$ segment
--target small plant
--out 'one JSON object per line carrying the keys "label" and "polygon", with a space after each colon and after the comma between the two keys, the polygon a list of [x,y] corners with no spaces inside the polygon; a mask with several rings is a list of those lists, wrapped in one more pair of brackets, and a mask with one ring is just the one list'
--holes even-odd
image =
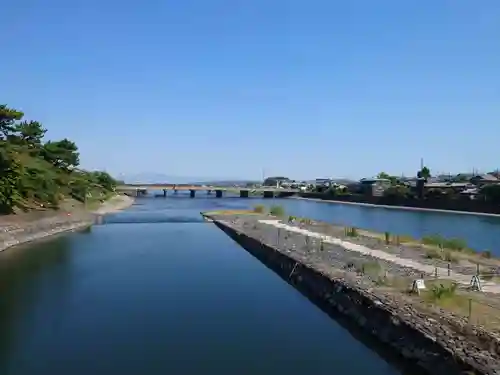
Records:
{"label": "small plant", "polygon": [[489,259],[492,257],[491,251],[490,250],[486,250],[482,252],[481,253],[481,257]]}
{"label": "small plant", "polygon": [[390,234],[389,232],[385,232],[384,234],[385,238],[385,242],[388,246],[390,243]]}
{"label": "small plant", "polygon": [[285,215],[285,211],[284,211],[283,207],[279,206],[272,206],[270,210],[270,213],[272,216],[281,217]]}
{"label": "small plant", "polygon": [[359,266],[355,267],[359,273],[373,277],[377,279],[378,277],[382,275],[382,268],[379,262],[374,261],[372,262],[367,262],[363,263]]}
{"label": "small plant", "polygon": [[[425,236],[422,238],[422,242],[424,245],[437,246],[443,248],[449,249],[455,251],[466,251],[468,250],[466,241],[462,240],[463,239],[455,238],[447,239],[437,234],[433,235]],[[474,253],[474,251],[471,252]]]}
{"label": "small plant", "polygon": [[443,245],[443,240],[444,240],[440,235],[434,234],[436,235],[430,235],[422,237],[422,242],[424,245],[428,245],[442,247]]}
{"label": "small plant", "polygon": [[466,249],[467,248],[467,244],[464,240],[456,238],[451,238],[453,239],[445,239],[442,241],[443,245],[443,247],[449,249],[457,251],[462,251]]}
{"label": "small plant", "polygon": [[448,250],[444,251],[442,259],[448,262],[454,263],[458,262],[458,259],[454,256],[452,252]]}
{"label": "small plant", "polygon": [[290,224],[295,222],[297,219],[295,216],[290,215],[288,218],[288,223],[290,223]]}
{"label": "small plant", "polygon": [[256,213],[265,213],[266,209],[264,205],[256,205],[253,210]]}
{"label": "small plant", "polygon": [[355,227],[351,227],[349,228],[345,228],[345,232],[346,236],[351,237],[357,237],[358,235],[357,229]]}
{"label": "small plant", "polygon": [[442,253],[440,250],[434,249],[427,249],[425,252],[425,254],[426,258],[431,259],[442,259]]}
{"label": "small plant", "polygon": [[430,291],[430,296],[432,300],[441,300],[451,298],[455,296],[456,294],[457,285],[456,283],[452,283],[451,285],[447,287],[442,284],[441,283],[438,287],[437,285],[433,285]]}
{"label": "small plant", "polygon": [[404,243],[415,242],[415,239],[413,237],[406,235],[399,235],[399,241],[400,243]]}

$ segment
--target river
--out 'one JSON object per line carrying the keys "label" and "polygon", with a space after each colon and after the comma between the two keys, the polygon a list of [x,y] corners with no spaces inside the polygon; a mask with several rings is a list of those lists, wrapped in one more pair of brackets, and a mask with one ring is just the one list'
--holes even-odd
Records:
{"label": "river", "polygon": [[[402,370],[383,350],[325,314],[232,241],[212,224],[201,221],[199,211],[226,208],[245,208],[260,203],[282,205],[292,214],[384,230],[390,227],[413,235],[436,228],[444,228],[447,234],[467,234],[472,242],[493,248],[494,240],[474,237],[478,233],[486,235],[488,228],[498,231],[499,221],[452,215],[420,219],[402,219],[415,214],[411,212],[378,213],[374,209],[299,200],[270,200],[203,197],[189,198],[181,194],[177,197],[138,199],[135,205],[126,211],[106,216],[103,225],[96,225],[90,231],[65,235],[32,245],[8,250],[0,254],[0,375],[115,374],[239,374],[373,374],[410,374],[406,369]],[[438,224],[447,222],[462,223],[460,228]]]}

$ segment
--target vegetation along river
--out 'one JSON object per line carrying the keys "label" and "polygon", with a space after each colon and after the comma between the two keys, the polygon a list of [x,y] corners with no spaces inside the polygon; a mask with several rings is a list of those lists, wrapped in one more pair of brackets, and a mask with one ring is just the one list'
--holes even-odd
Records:
{"label": "vegetation along river", "polygon": [[199,211],[227,208],[247,208],[259,203],[283,205],[290,214],[344,223],[354,226],[413,234],[440,231],[448,235],[464,237],[474,246],[494,249],[500,221],[489,218],[385,210],[298,200],[266,200],[196,196],[195,200],[181,194],[177,197],[140,199],[128,210],[106,216],[103,225],[97,225],[87,232],[69,234],[29,246],[10,249],[0,254],[0,375],[115,374],[289,374],[410,374],[383,350],[342,323],[331,319],[227,237],[212,224],[201,221]]}

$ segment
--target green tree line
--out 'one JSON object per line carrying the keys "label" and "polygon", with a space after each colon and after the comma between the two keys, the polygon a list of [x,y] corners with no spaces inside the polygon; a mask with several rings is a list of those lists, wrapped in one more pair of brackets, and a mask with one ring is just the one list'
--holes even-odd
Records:
{"label": "green tree line", "polygon": [[62,201],[66,199],[74,199],[83,203],[89,196],[104,196],[113,192],[117,182],[108,173],[100,171],[85,171],[78,168],[80,161],[80,156],[77,145],[69,139],[55,140],[43,140],[47,130],[40,122],[23,120],[24,112],[0,104],[0,214],[10,214],[20,210],[25,211],[40,207],[57,209]]}

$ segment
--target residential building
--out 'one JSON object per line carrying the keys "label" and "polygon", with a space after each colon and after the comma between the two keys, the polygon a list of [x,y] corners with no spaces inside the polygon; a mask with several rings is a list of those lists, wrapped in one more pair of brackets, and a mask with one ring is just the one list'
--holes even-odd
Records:
{"label": "residential building", "polygon": [[391,186],[391,181],[387,179],[371,178],[364,178],[360,180],[360,189],[363,194],[370,196],[382,196],[385,190]]}

